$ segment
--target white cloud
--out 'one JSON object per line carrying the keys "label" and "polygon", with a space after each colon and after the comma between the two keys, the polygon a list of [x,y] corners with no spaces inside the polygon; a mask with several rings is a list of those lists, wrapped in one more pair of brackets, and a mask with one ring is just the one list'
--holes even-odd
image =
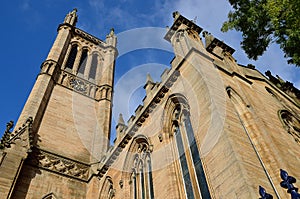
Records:
{"label": "white cloud", "polygon": [[114,95],[114,99],[113,120],[117,121],[120,113],[124,114],[123,115],[125,120],[129,119],[130,115],[134,114],[134,110],[131,109],[131,107],[137,107],[138,103],[142,104],[142,100],[145,95],[141,95],[141,92],[135,93],[139,88],[145,86],[147,72],[151,75],[154,81],[160,81],[160,76],[164,70],[164,69],[169,67],[162,64],[152,63],[146,63],[135,67],[127,72],[116,82]]}

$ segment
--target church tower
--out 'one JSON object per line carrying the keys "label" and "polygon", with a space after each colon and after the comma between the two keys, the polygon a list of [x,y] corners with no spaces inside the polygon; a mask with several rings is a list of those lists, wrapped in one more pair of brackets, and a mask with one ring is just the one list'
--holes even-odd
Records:
{"label": "church tower", "polygon": [[174,21],[164,37],[173,47],[175,55],[169,66],[163,73],[159,82],[154,82],[150,75],[147,75],[145,86],[146,96],[126,123],[121,113],[116,128],[116,138],[113,146],[109,147],[114,69],[114,61],[117,55],[116,39],[113,28],[103,41],[75,27],[78,17],[75,9],[66,16],[63,24],[59,25],[57,37],[46,59],[41,66],[41,71],[38,76],[14,130],[12,132],[13,122],[9,122],[0,143],[0,199],[66,199],[72,198],[81,199],[155,199],[172,199],[259,198],[300,198],[295,177],[299,178],[300,168],[300,91],[290,83],[272,75],[268,70],[265,76],[252,65],[243,66],[237,63],[233,56],[234,49],[201,28],[192,20],[187,19],[178,12],[173,12]]}
{"label": "church tower", "polygon": [[[0,161],[0,180],[5,183],[0,184],[1,198],[40,198],[41,194],[48,198],[53,197],[57,194],[66,196],[73,193],[77,189],[88,190],[83,182],[87,182],[93,174],[93,165],[99,161],[108,148],[110,140],[110,128],[112,109],[112,99],[114,68],[117,55],[116,38],[113,28],[103,41],[75,27],[78,17],[75,8],[74,10],[66,15],[63,23],[59,25],[56,39],[46,59],[41,66],[41,70],[16,125],[14,132],[10,132],[12,125],[8,125],[6,134],[8,135],[3,147],[4,151]],[[85,198],[84,192],[76,198]],[[54,194],[48,190],[57,190]]]}

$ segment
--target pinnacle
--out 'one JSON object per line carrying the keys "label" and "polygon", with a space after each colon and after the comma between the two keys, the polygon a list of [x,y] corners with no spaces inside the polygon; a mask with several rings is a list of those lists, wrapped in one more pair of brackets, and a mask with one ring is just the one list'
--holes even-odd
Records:
{"label": "pinnacle", "polygon": [[118,124],[124,124],[125,126],[124,118],[123,120],[123,116],[120,112],[118,120]]}
{"label": "pinnacle", "polygon": [[154,82],[150,74],[148,73],[147,72],[146,85],[148,82],[153,83],[154,83]]}

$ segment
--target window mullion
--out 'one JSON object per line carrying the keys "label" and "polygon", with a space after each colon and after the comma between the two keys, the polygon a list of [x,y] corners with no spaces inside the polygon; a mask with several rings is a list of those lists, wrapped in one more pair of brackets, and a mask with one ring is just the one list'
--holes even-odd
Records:
{"label": "window mullion", "polygon": [[190,174],[188,169],[188,165],[184,148],[184,146],[180,129],[178,125],[175,125],[175,136],[178,153],[179,157],[179,161],[181,169],[184,185],[185,192],[188,199],[193,199],[195,198],[192,185]]}
{"label": "window mullion", "polygon": [[184,117],[184,121],[185,133],[188,140],[189,150],[188,150],[191,156],[192,162],[192,163],[194,166],[194,172],[196,175],[196,180],[199,190],[200,188],[200,193],[202,197],[202,198],[209,199],[211,198],[208,186],[205,175],[204,170],[200,156],[200,155],[193,130],[190,119],[189,115],[185,115]]}

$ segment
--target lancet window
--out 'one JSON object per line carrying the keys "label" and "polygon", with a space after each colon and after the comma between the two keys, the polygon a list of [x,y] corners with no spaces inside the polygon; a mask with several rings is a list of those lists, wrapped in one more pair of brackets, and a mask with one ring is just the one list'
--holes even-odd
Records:
{"label": "lancet window", "polygon": [[83,74],[84,74],[85,69],[86,67],[88,54],[88,50],[87,49],[83,49],[80,60],[79,66],[78,73]]}
{"label": "lancet window", "polygon": [[72,45],[70,53],[68,59],[66,63],[66,68],[73,69],[73,68],[77,54],[78,50],[78,46],[79,45],[76,44]]}
{"label": "lancet window", "polygon": [[96,52],[89,52],[88,48],[86,47],[81,47],[77,44],[72,44],[66,57],[64,67],[66,69],[74,74],[78,74],[81,77],[85,77],[92,81],[96,80],[97,76],[99,72],[98,68],[100,64],[100,59],[101,55]]}
{"label": "lancet window", "polygon": [[115,197],[115,192],[116,192],[113,186],[113,183],[111,178],[110,177],[106,177],[106,178],[102,187],[100,193],[99,199],[114,199]]}
{"label": "lancet window", "polygon": [[164,116],[165,120],[165,126],[174,138],[174,150],[177,160],[178,164],[178,172],[182,180],[182,184],[180,190],[184,190],[184,194],[188,199],[199,198],[206,199],[210,199],[211,197],[208,184],[206,177],[205,172],[199,150],[196,140],[190,116],[189,106],[185,97],[179,94],[171,95],[166,104]]}
{"label": "lancet window", "polygon": [[90,68],[89,78],[91,79],[95,79],[96,77],[97,68],[98,64],[98,56],[97,54],[93,54],[92,57],[91,70]]}
{"label": "lancet window", "polygon": [[147,143],[143,142],[138,144],[138,148],[134,156],[132,167],[131,182],[132,190],[132,194],[131,194],[133,199],[152,199],[154,198],[154,194],[152,178],[151,154],[151,152]]}
{"label": "lancet window", "polygon": [[300,143],[300,120],[293,115],[293,114],[286,110],[280,110],[279,113],[279,115],[284,127],[290,135],[292,135],[294,139],[297,143]]}

